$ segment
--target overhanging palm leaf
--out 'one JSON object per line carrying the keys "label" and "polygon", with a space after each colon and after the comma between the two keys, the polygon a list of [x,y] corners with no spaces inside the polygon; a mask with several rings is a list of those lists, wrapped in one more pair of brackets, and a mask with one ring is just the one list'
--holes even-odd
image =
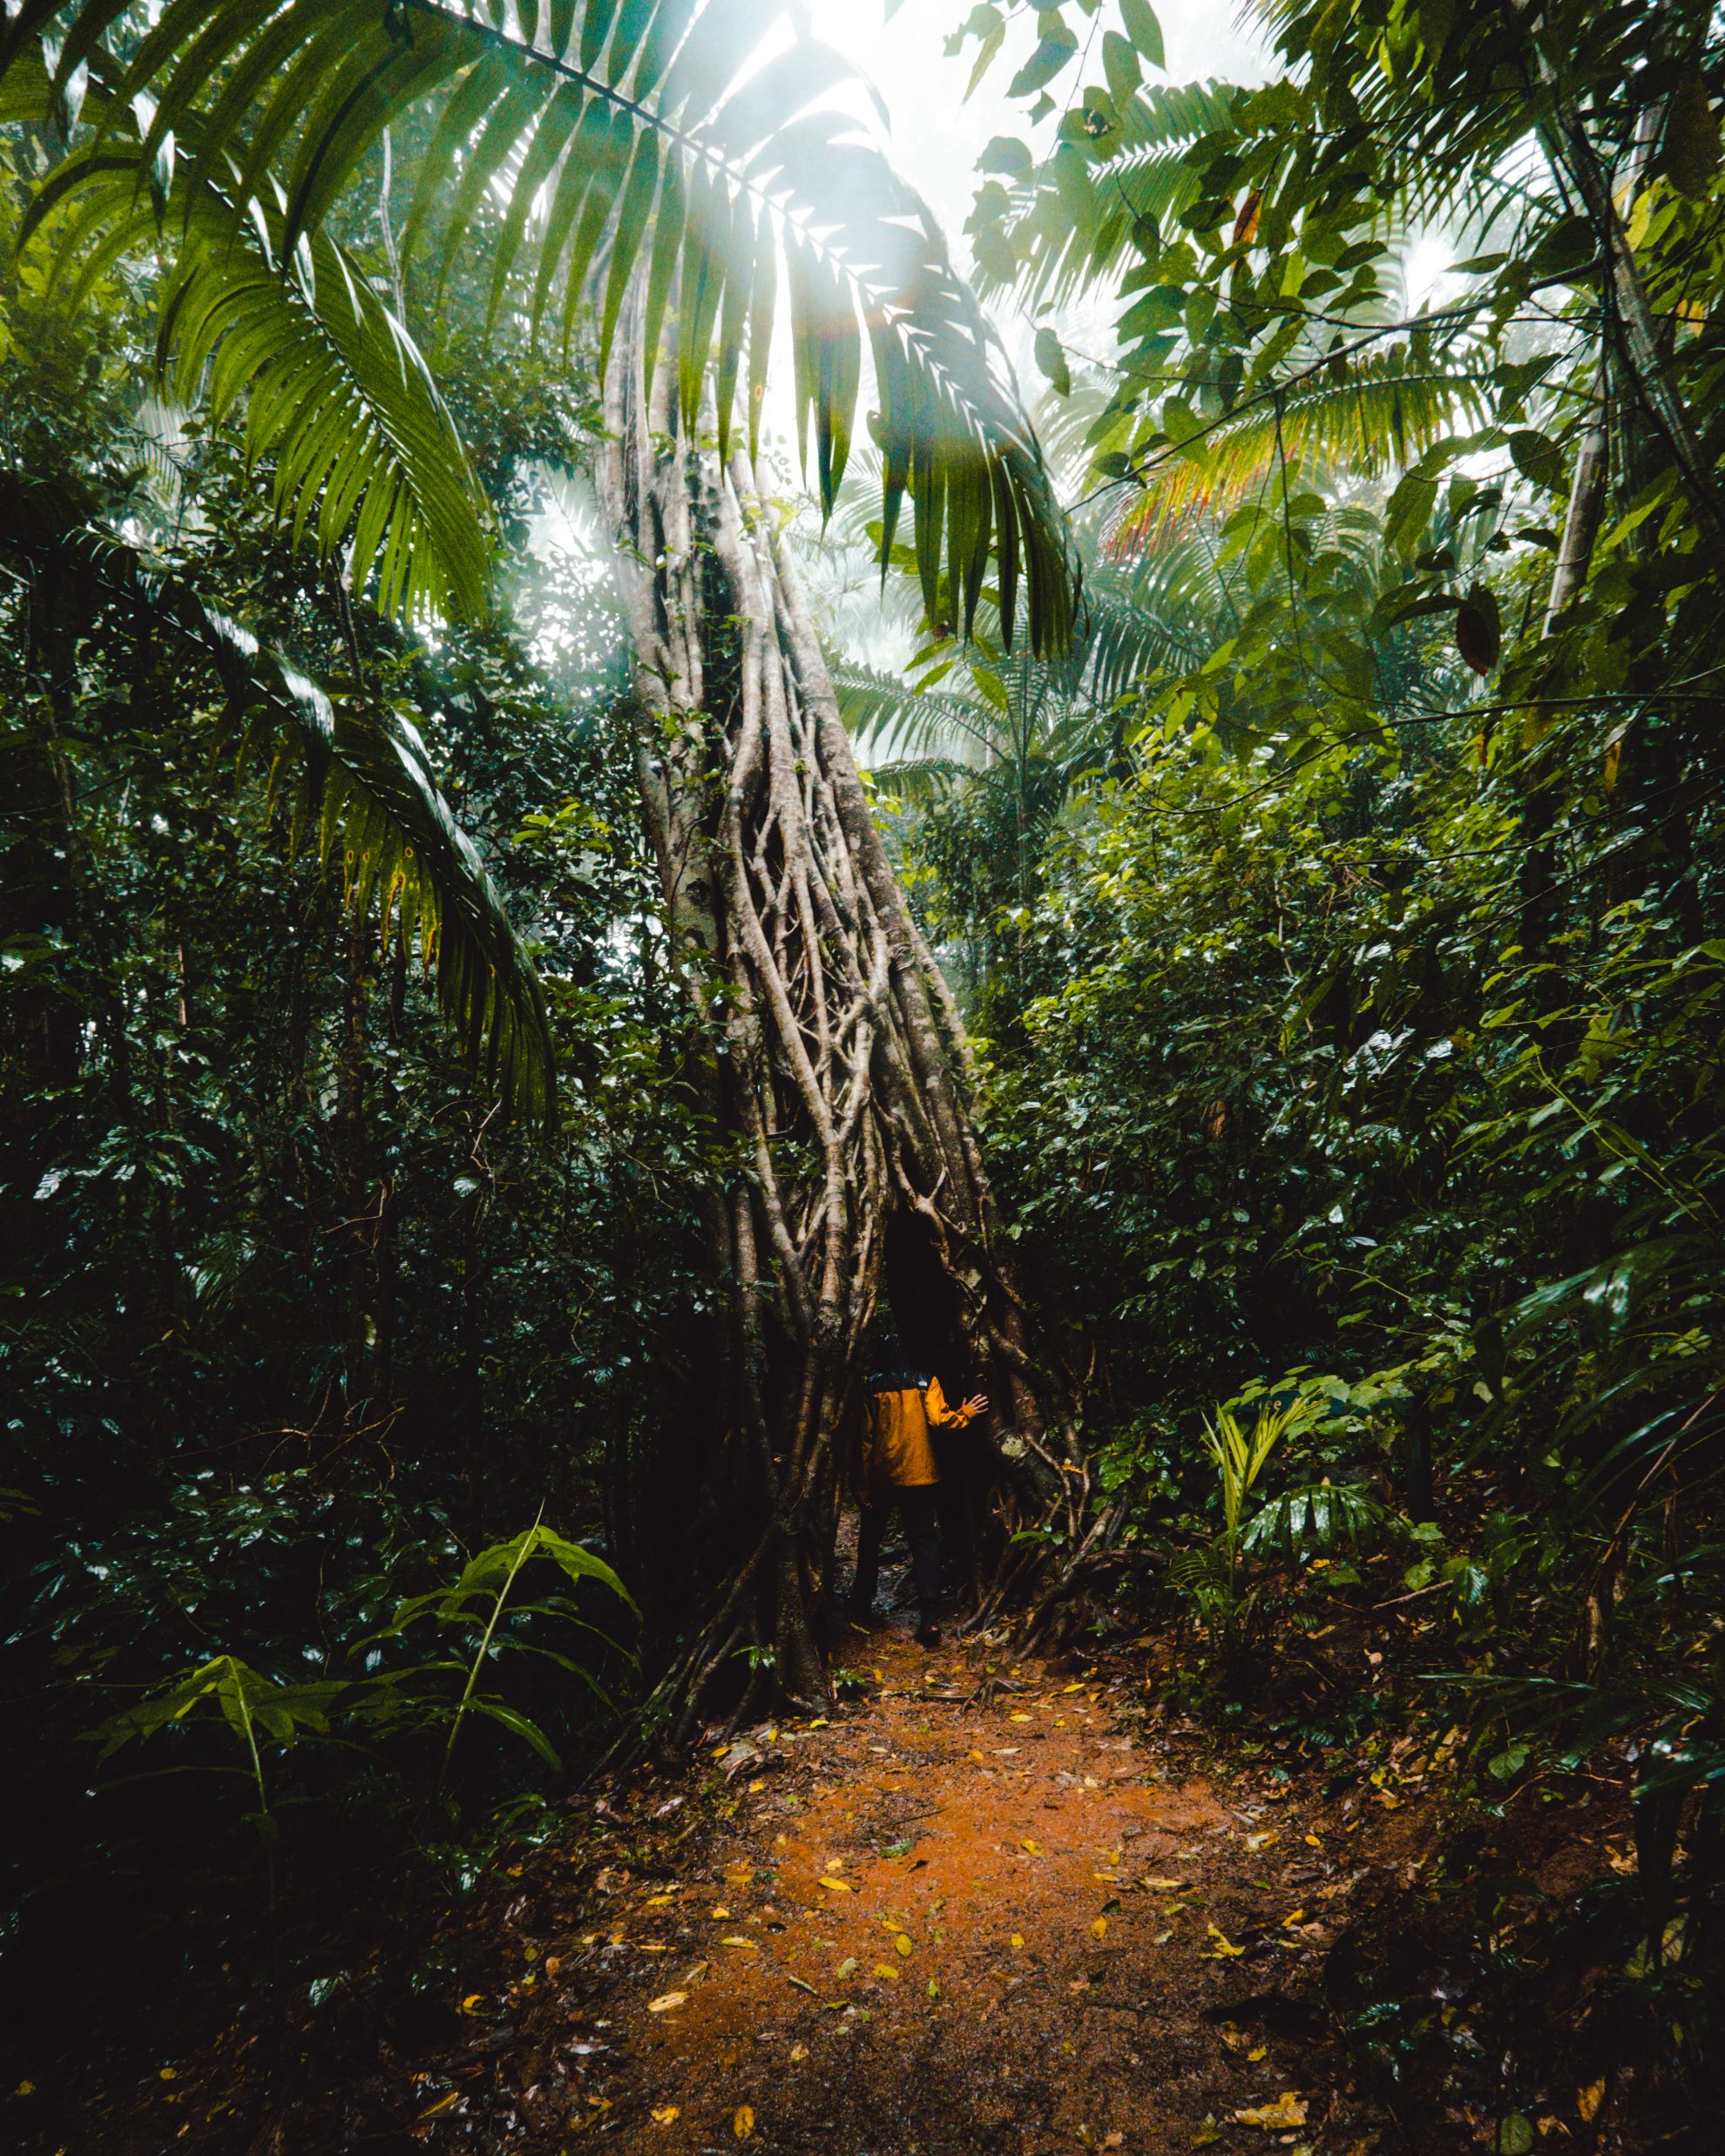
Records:
{"label": "overhanging palm leaf", "polygon": [[85,504],[11,474],[0,477],[0,545],[40,571],[89,584],[100,601],[146,616],[215,670],[247,748],[270,754],[274,783],[290,797],[297,840],[313,839],[322,862],[339,861],[350,903],[379,909],[385,934],[393,931],[435,970],[442,1008],[462,1033],[469,1053],[517,1111],[549,1117],[555,1106],[554,1053],[542,988],[497,889],[471,841],[450,814],[414,724],[400,711],[336,700],[129,544],[82,517]]}
{"label": "overhanging palm leaf", "polygon": [[250,197],[238,222],[232,199],[182,162],[159,199],[151,186],[159,166],[130,125],[69,154],[32,200],[24,236],[51,247],[58,268],[87,284],[119,254],[170,244],[177,249],[165,280],[157,362],[172,394],[188,405],[204,395],[217,422],[244,398],[247,456],[253,464],[273,459],[274,498],[297,543],[308,531],[323,557],[344,548],[353,588],[366,590],[375,564],[376,603],[383,612],[473,613],[484,607],[487,566],[484,497],[448,411],[415,344],[339,247],[324,234],[303,235],[289,253],[282,251],[285,204]]}
{"label": "overhanging palm leaf", "polygon": [[680,404],[692,427],[714,355],[718,431],[727,445],[745,361],[751,442],[757,424],[784,266],[800,429],[813,432],[822,504],[830,509],[853,443],[865,335],[874,366],[888,548],[907,492],[915,505],[917,564],[928,611],[969,621],[991,553],[998,558],[1004,620],[1013,622],[1022,578],[1032,645],[1058,649],[1071,632],[1072,584],[1058,504],[1000,350],[924,207],[835,94],[858,78],[831,51],[799,34],[775,53],[771,42],[795,11],[746,0],[291,0],[285,7],[175,0],[123,60],[124,0],[24,0],[0,44],[0,69],[47,65],[51,106],[85,64],[114,71],[116,112],[153,97],[141,145],[147,159],[189,132],[192,178],[244,205],[276,172],[283,188],[282,253],[318,226],[387,124],[430,99],[436,114],[409,224],[409,244],[436,239],[445,271],[490,204],[493,309],[511,298],[524,321],[538,328],[554,314],[567,333],[585,304],[596,301],[602,358],[639,277],[649,361],[674,319]]}
{"label": "overhanging palm leaf", "polygon": [[1245,401],[1181,444],[1152,448],[1137,460],[1141,492],[1115,518],[1109,544],[1126,553],[1201,512],[1220,518],[1271,483],[1280,467],[1290,475],[1345,471],[1371,479],[1410,464],[1458,423],[1486,424],[1492,375],[1485,359],[1474,365],[1466,350],[1410,367],[1404,346],[1350,355],[1343,368],[1314,363],[1282,389]]}

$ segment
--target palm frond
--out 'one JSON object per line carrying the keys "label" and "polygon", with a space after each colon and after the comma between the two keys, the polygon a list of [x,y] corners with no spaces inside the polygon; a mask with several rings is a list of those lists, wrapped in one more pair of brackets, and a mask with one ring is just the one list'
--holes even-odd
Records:
{"label": "palm frond", "polygon": [[285,206],[253,197],[237,226],[232,200],[182,165],[159,204],[151,191],[149,154],[134,133],[85,145],[64,159],[32,200],[23,237],[51,250],[58,274],[85,280],[122,251],[172,244],[175,251],[164,280],[157,361],[167,393],[186,406],[204,396],[216,422],[243,403],[246,454],[253,466],[270,463],[275,504],[298,541],[308,535],[325,558],[342,550],[354,589],[374,588],[380,611],[440,615],[483,610],[488,575],[485,500],[446,407],[415,343],[339,246],[320,233],[284,252]]}
{"label": "palm frond", "polygon": [[443,273],[480,237],[491,247],[493,310],[510,300],[527,328],[598,317],[601,365],[639,278],[649,362],[673,324],[684,424],[693,427],[713,354],[720,449],[727,450],[738,394],[745,395],[753,448],[782,283],[795,359],[798,428],[813,440],[822,508],[830,511],[853,444],[866,341],[878,408],[869,422],[883,454],[883,562],[907,496],[914,506],[917,567],[929,613],[969,620],[991,557],[998,559],[1004,620],[1011,628],[1022,582],[1032,645],[1058,650],[1071,635],[1075,581],[1058,501],[1002,351],[925,207],[843,99],[860,79],[835,54],[799,30],[781,50],[773,40],[798,11],[748,0],[294,0],[273,11],[250,0],[172,0],[133,47],[124,0],[23,0],[0,40],[0,71],[46,68],[50,103],[78,65],[98,64],[114,78],[113,113],[152,98],[140,145],[147,166],[180,140],[193,183],[232,199],[236,226],[273,173],[281,182],[280,259],[317,227],[387,125],[428,102],[434,115],[405,239]]}
{"label": "palm frond", "polygon": [[1113,296],[1123,263],[1143,248],[1144,224],[1160,226],[1197,198],[1197,175],[1185,154],[1200,138],[1227,125],[1237,90],[1213,81],[1183,85],[1144,85],[1129,102],[1115,106],[1113,124],[1082,141],[1063,139],[1047,158],[1015,176],[1010,187],[984,190],[968,228],[976,245],[979,288],[986,298],[1012,288],[1032,307],[1063,305],[1082,291],[1102,286]]}
{"label": "palm frond", "polygon": [[992,738],[991,714],[980,699],[932,688],[918,689],[899,674],[840,658],[831,663],[831,675],[842,720],[864,753],[891,757],[894,766],[937,760],[972,767],[987,752]]}
{"label": "palm frond", "polygon": [[276,794],[289,801],[296,843],[314,843],[323,863],[339,863],[348,900],[357,909],[377,908],[383,934],[418,950],[470,1057],[515,1112],[549,1119],[556,1111],[555,1054],[542,986],[500,895],[471,841],[450,814],[413,720],[402,711],[335,698],[202,598],[187,582],[81,514],[86,506],[63,489],[45,489],[18,474],[0,475],[0,548],[91,585],[98,600],[147,618],[216,673],[244,754],[268,754]]}
{"label": "palm frond", "polygon": [[1405,346],[1373,352],[1350,352],[1341,367],[1314,366],[1285,387],[1244,402],[1180,447],[1150,451],[1139,471],[1141,490],[1116,517],[1108,542],[1113,549],[1126,554],[1200,513],[1219,518],[1263,491],[1284,464],[1289,475],[1343,471],[1370,479],[1408,465],[1459,424],[1483,426],[1489,412],[1490,371],[1462,356],[1410,364]]}

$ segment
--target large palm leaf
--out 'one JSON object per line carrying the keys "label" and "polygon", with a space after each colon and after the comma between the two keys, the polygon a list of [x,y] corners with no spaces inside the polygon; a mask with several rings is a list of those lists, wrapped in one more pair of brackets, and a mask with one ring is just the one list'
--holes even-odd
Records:
{"label": "large palm leaf", "polygon": [[167,631],[190,658],[214,670],[243,749],[268,755],[277,795],[288,800],[298,842],[314,844],[321,861],[339,863],[350,903],[379,909],[384,930],[417,949],[436,977],[440,1001],[473,1058],[515,1110],[548,1117],[555,1108],[554,1053],[542,987],[493,881],[443,797],[418,732],[405,714],[372,702],[335,698],[206,601],[187,581],[87,517],[88,504],[70,490],[0,474],[0,551],[31,573],[87,586],[91,603]]}
{"label": "large palm leaf", "polygon": [[443,271],[481,231],[490,249],[491,298],[535,328],[597,316],[602,360],[632,291],[640,291],[649,361],[673,318],[682,415],[693,425],[712,358],[719,436],[727,447],[744,368],[752,439],[783,283],[788,302],[799,429],[814,436],[821,497],[830,509],[855,435],[865,339],[873,363],[888,547],[907,493],[915,505],[917,564],[928,611],[969,619],[992,553],[1009,630],[1023,582],[1032,645],[1057,648],[1070,632],[1072,583],[1058,504],[998,346],[926,211],[842,95],[858,78],[828,49],[795,30],[795,10],[745,0],[440,0],[171,1],[141,38],[125,0],[23,0],[0,42],[0,65],[45,78],[48,112],[62,108],[82,67],[112,76],[114,114],[151,99],[139,148],[150,168],[177,135],[190,139],[191,180],[233,199],[236,220],[274,174],[282,188],[281,257],[317,228],[387,125],[423,105],[434,115],[406,239]]}
{"label": "large palm leaf", "polygon": [[274,497],[297,542],[308,532],[325,558],[342,548],[354,589],[374,588],[380,610],[444,615],[483,607],[487,571],[484,498],[450,416],[417,348],[342,249],[322,233],[303,235],[290,252],[282,246],[285,204],[254,194],[236,220],[233,197],[182,160],[160,187],[160,167],[127,115],[113,131],[68,154],[32,200],[23,235],[49,248],[57,271],[87,284],[121,253],[172,250],[163,283],[158,364],[170,392],[188,405],[203,394],[216,421],[243,402],[247,461],[271,464]]}

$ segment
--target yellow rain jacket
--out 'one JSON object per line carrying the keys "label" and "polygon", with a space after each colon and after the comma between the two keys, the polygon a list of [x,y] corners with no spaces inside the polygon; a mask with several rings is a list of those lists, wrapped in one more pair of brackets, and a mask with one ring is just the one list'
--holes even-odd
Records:
{"label": "yellow rain jacket", "polygon": [[863,1479],[865,1490],[933,1485],[940,1477],[930,1436],[930,1426],[960,1429],[974,1419],[967,1407],[949,1407],[937,1376],[925,1388],[874,1393],[867,1402],[863,1443]]}

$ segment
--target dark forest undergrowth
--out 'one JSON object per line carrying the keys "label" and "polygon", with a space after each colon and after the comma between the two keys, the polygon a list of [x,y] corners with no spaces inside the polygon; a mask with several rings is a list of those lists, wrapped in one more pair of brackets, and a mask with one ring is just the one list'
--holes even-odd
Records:
{"label": "dark forest undergrowth", "polygon": [[458,1909],[422,1906],[425,1951],[416,1973],[356,1968],[308,2008],[282,1997],[211,2022],[196,2041],[106,2044],[38,2059],[7,2105],[14,2146],[145,2156],[173,2147],[219,2156],[419,2148],[550,2155],[576,2144],[667,2151],[870,2149],[883,2156],[1278,2146],[1348,2156],[1536,2147],[1704,2150],[1711,2131],[1662,2076],[1626,1977],[1646,1930],[1626,1782],[1596,1775],[1546,1781],[1489,1810],[1465,1796],[1460,1731],[1424,1716],[1394,1735],[1403,1622],[1391,1612],[1327,1627],[1320,1655],[1332,1683],[1378,1690],[1384,1713],[1370,1740],[1320,1751],[1289,1736],[1243,1745],[1179,1707],[1177,1644],[1151,1638],[1088,1658],[1018,1662],[995,1637],[927,1655],[909,1640],[909,1620],[854,1634],[845,1699],[831,1717],[762,1725],[713,1747],[690,1769],[603,1778],[566,1798],[532,1840],[503,1844]]}

